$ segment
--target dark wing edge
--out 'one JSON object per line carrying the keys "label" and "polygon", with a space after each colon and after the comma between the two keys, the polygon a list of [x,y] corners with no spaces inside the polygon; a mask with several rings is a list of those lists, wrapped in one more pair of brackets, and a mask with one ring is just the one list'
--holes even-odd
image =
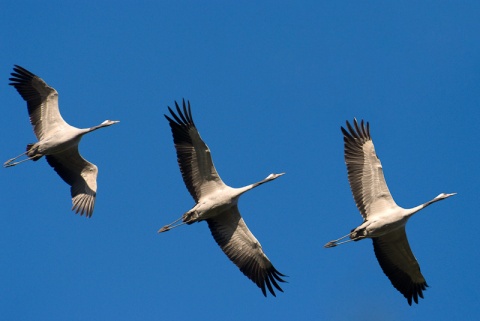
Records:
{"label": "dark wing edge", "polygon": [[389,279],[394,287],[407,299],[409,306],[413,301],[418,304],[418,298],[423,298],[423,292],[428,286],[420,270],[420,267],[411,250],[405,232],[405,227],[380,237],[372,238],[375,255],[384,273]]}
{"label": "dark wing edge", "polygon": [[96,197],[96,180],[98,172],[98,167],[82,158],[78,152],[76,147],[65,152],[53,155],[46,155],[46,159],[49,164],[66,183],[71,186],[72,206],[72,210],[77,214],[83,215],[84,213],[87,217],[91,217],[93,213]]}
{"label": "dark wing edge", "polygon": [[203,185],[208,182],[215,181],[221,181],[211,159],[211,155],[207,145],[202,140],[194,123],[191,111],[190,102],[183,101],[183,112],[177,102],[175,103],[177,114],[168,106],[171,117],[164,115],[168,121],[171,128],[172,134],[177,155],[177,160],[182,176],[184,182],[189,192],[196,202],[201,198]]}
{"label": "dark wing edge", "polygon": [[354,129],[347,120],[346,125],[348,132],[344,127],[340,127],[344,137],[344,145],[345,161],[347,165],[348,178],[354,199],[357,206],[363,217],[366,218],[367,209],[363,199],[364,192],[362,183],[364,162],[365,164],[363,146],[367,141],[371,140],[370,133],[369,123],[364,124],[363,119],[359,127],[357,120],[354,118]]}
{"label": "dark wing edge", "polygon": [[256,284],[261,290],[264,296],[267,296],[266,288],[274,296],[276,296],[274,287],[279,291],[284,292],[277,282],[287,282],[281,278],[287,276],[277,271],[264,253],[260,244],[249,230],[239,213],[236,207],[230,211],[224,212],[214,218],[206,219],[213,237],[217,243],[230,260],[239,268],[241,272]]}
{"label": "dark wing edge", "polygon": [[189,132],[191,128],[196,128],[192,118],[190,103],[188,100],[188,110],[184,99],[183,101],[183,114],[177,102],[175,102],[177,112],[179,116],[177,116],[173,110],[169,106],[168,109],[173,119],[166,115],[164,115],[168,121],[171,128],[174,143],[177,153],[177,161],[185,184],[189,192],[196,202],[198,202],[199,196],[194,186],[193,173],[193,165],[196,160],[195,150],[194,149],[192,139]]}
{"label": "dark wing edge", "polygon": [[42,102],[40,99],[40,93],[34,88],[32,84],[32,80],[37,76],[24,68],[14,64],[13,72],[11,74],[12,77],[8,79],[12,82],[8,83],[15,88],[25,101],[30,102],[30,101],[34,102],[35,100],[37,106]]}
{"label": "dark wing edge", "polygon": [[[56,90],[50,87],[40,78],[34,74],[22,67],[14,64],[13,73],[12,71],[9,85],[13,86],[25,101],[26,101],[31,124],[33,125],[34,131],[38,136],[41,135],[43,130],[42,125],[42,106],[49,94],[55,94]],[[41,93],[33,84],[34,81],[39,82],[42,84],[41,88],[45,91]]]}

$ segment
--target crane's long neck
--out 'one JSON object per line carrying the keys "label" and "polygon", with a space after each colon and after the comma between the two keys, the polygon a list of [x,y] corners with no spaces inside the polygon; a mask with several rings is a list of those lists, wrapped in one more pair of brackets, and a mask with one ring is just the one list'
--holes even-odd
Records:
{"label": "crane's long neck", "polygon": [[110,126],[119,122],[120,121],[115,121],[107,120],[96,126],[88,128],[86,131],[87,132],[91,132],[101,128]]}
{"label": "crane's long neck", "polygon": [[98,129],[109,126],[110,125],[104,124],[102,122],[102,124],[88,128],[87,131],[88,132],[92,132]]}
{"label": "crane's long neck", "polygon": [[437,197],[427,202],[422,205],[423,207],[421,208],[424,208],[438,201],[443,200],[443,198],[437,198]]}
{"label": "crane's long neck", "polygon": [[248,185],[244,187],[240,188],[237,189],[238,193],[238,195],[240,195],[250,190],[263,184],[271,181],[275,179],[284,174],[285,173],[280,173],[282,174],[270,174],[269,176],[262,180],[258,182]]}
{"label": "crane's long neck", "polygon": [[429,205],[424,206],[426,205],[424,204],[428,204],[426,203],[421,205],[420,205],[413,208],[407,209],[405,210],[407,211],[406,215],[408,218],[412,216],[416,213],[418,212],[427,206]]}
{"label": "crane's long neck", "polygon": [[439,195],[433,199],[425,203],[413,208],[406,210],[408,211],[407,216],[409,217],[421,210],[434,203],[438,201],[440,201],[450,196],[455,195],[453,194],[441,194]]}

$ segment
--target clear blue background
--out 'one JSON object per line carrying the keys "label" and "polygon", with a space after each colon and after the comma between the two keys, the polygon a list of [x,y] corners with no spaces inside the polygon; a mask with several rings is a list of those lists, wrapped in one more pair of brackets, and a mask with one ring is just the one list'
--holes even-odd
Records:
{"label": "clear blue background", "polygon": [[[121,120],[119,124],[85,136],[80,146],[81,154],[99,167],[97,203],[91,220],[72,214],[69,188],[43,160],[0,171],[0,314],[2,320],[459,320],[479,318],[478,184],[480,76],[480,3],[476,1],[403,1],[399,3],[380,1],[204,1],[136,2],[3,1],[0,7],[0,32],[1,162],[20,153],[34,139],[24,102],[7,81],[15,63],[39,75],[59,92],[62,116],[72,125],[87,128],[108,119]],[[190,209],[193,202],[181,179],[168,123],[162,116],[175,100],[190,99],[196,125],[212,151],[217,170],[227,184],[237,187],[255,182],[274,172],[287,172],[284,176],[241,197],[240,212],[278,270],[289,276],[283,293],[265,299],[258,288],[238,271],[217,246],[204,222],[159,235],[155,231]],[[399,205],[410,208],[431,199],[441,192],[459,192],[455,197],[429,207],[410,220],[407,228],[410,244],[430,285],[419,305],[410,306],[382,273],[369,240],[325,250],[325,242],[343,235],[361,223],[347,180],[340,126],[354,117],[369,120],[376,149],[382,161],[390,190]]]}

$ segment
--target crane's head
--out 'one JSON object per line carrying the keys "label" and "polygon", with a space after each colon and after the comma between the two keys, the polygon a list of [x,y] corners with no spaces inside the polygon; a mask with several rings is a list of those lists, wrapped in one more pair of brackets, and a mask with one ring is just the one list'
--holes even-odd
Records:
{"label": "crane's head", "polygon": [[[440,194],[430,201],[424,204],[423,205],[421,208],[424,208],[435,202],[443,200],[449,197],[458,194],[456,193],[452,193],[448,194],[444,193],[442,193]],[[410,214],[411,215],[412,215],[417,211],[415,211]]]}
{"label": "crane's head", "polygon": [[119,121],[105,120],[105,121],[98,125],[90,128],[89,129],[88,128],[86,132],[91,132],[104,127],[110,126],[114,124],[119,123]]}
{"label": "crane's head", "polygon": [[286,173],[281,173],[277,174],[273,173],[269,175],[264,179],[269,181],[272,180],[273,180],[285,174]]}
{"label": "crane's head", "polygon": [[112,125],[120,122],[121,121],[106,120],[99,125],[99,126],[104,127]]}
{"label": "crane's head", "polygon": [[458,193],[452,193],[448,194],[444,193],[439,194],[437,197],[436,196],[434,200],[442,200],[448,198],[448,197],[456,195]]}

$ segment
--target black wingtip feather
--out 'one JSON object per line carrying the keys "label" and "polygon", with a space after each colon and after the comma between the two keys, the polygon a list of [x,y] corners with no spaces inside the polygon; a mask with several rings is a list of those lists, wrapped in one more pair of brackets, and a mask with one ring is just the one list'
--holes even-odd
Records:
{"label": "black wingtip feather", "polygon": [[262,292],[265,297],[267,297],[266,288],[265,290],[265,285],[263,284],[259,285],[257,284],[261,289]]}
{"label": "black wingtip feather", "polygon": [[276,295],[274,291],[270,282],[270,280],[271,276],[269,274],[266,278],[265,276],[265,280],[264,282],[267,286],[270,293],[275,297],[276,297]]}
{"label": "black wingtip feather", "polygon": [[272,266],[270,268],[265,271],[266,272],[259,281],[260,281],[262,286],[259,286],[266,297],[266,294],[264,290],[265,288],[265,283],[268,288],[270,293],[275,297],[276,297],[276,295],[275,291],[272,286],[272,283],[275,288],[281,292],[285,292],[283,290],[276,281],[283,282],[287,282],[281,278],[281,276],[285,277],[287,276],[281,273]]}
{"label": "black wingtip feather", "polygon": [[186,118],[184,114],[180,108],[177,102],[175,100],[176,109],[179,117],[182,119],[183,123],[188,124],[188,120]]}
{"label": "black wingtip feather", "polygon": [[10,85],[14,86],[21,83],[28,82],[33,78],[37,76],[24,68],[17,65],[13,65],[16,66],[12,69],[15,71],[11,73],[11,78],[8,79],[13,82],[8,85]]}
{"label": "black wingtip feather", "polygon": [[174,119],[175,121],[172,120],[169,116],[165,115],[164,115],[168,121],[172,123],[172,122],[177,124],[176,125],[182,126],[184,127],[195,126],[192,115],[191,110],[190,103],[188,100],[188,110],[184,99],[183,101],[183,112],[179,105],[177,101],[175,101],[175,107],[177,112],[175,113],[172,109],[172,108],[168,106],[168,109],[171,115]]}
{"label": "black wingtip feather", "polygon": [[[276,281],[275,278],[278,277],[273,274],[272,274],[270,275],[269,276],[269,277],[272,283],[275,287],[276,288],[280,291],[283,292],[283,288],[282,290],[281,288]],[[282,282],[286,282],[284,281],[282,280]]]}
{"label": "black wingtip feather", "polygon": [[366,122],[362,119],[359,124],[356,118],[354,118],[352,126],[348,120],[347,119],[346,124],[347,130],[343,127],[341,127],[342,134],[344,135],[345,140],[350,139],[361,139],[366,141],[367,140],[371,139],[370,132],[370,127],[369,122]]}
{"label": "black wingtip feather", "polygon": [[[347,120],[346,124],[350,134],[349,136],[354,138],[357,139],[359,138],[358,135],[350,123]],[[356,119],[355,122],[356,124]]]}

